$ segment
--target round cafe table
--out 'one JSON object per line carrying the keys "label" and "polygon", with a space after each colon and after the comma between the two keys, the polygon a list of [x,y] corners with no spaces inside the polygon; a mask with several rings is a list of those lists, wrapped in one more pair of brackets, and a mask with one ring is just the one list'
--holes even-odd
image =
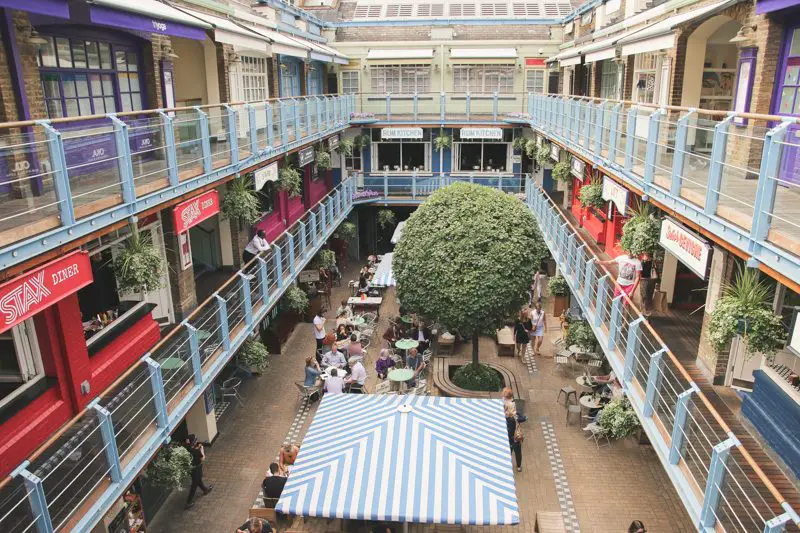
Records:
{"label": "round cafe table", "polygon": [[363,325],[367,321],[362,317],[364,316],[354,316],[350,321],[353,326],[357,327]]}
{"label": "round cafe table", "polygon": [[406,324],[411,324],[413,321],[413,317],[410,315],[405,315],[401,316],[401,321]]}
{"label": "round cafe table", "polygon": [[320,374],[320,378],[324,380],[331,377],[331,370],[336,369],[337,371],[338,376],[344,379],[348,376],[343,369],[338,369],[332,366],[324,369],[324,371]]}
{"label": "round cafe table", "polygon": [[579,403],[584,407],[588,409],[598,409],[602,407],[600,403],[600,397],[596,398],[590,395],[584,395],[579,399]]}
{"label": "round cafe table", "polygon": [[161,361],[160,365],[163,370],[175,370],[183,366],[184,362],[180,357],[170,357]]}
{"label": "round cafe table", "polygon": [[576,378],[576,382],[579,386],[583,387],[591,389],[598,384],[589,376],[581,375]]}
{"label": "round cafe table", "polygon": [[406,382],[410,380],[414,377],[414,371],[410,369],[394,369],[389,371],[387,377],[392,383],[391,383],[393,390],[400,390],[401,384]]}
{"label": "round cafe table", "polygon": [[396,348],[404,351],[409,350],[413,348],[417,348],[419,345],[419,341],[411,339],[401,339],[395,342],[395,346]]}

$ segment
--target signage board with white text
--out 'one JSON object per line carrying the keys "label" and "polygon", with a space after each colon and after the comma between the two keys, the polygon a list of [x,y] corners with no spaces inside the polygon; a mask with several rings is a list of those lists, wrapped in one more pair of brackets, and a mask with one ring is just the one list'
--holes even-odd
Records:
{"label": "signage board with white text", "polygon": [[315,157],[315,152],[313,146],[309,146],[298,151],[298,166],[303,167],[314,161]]}
{"label": "signage board with white text", "polygon": [[613,203],[619,213],[624,216],[626,215],[628,196],[628,190],[624,187],[620,185],[612,179],[604,175],[602,186],[602,198]]}
{"label": "signage board with white text", "polygon": [[673,255],[702,279],[705,279],[711,248],[708,242],[702,239],[694,233],[669,217],[665,217],[661,226],[660,243],[662,247]]}
{"label": "signage board with white text", "polygon": [[584,176],[585,163],[580,159],[574,156],[572,159],[571,171],[572,175],[582,181]]}
{"label": "signage board with white text", "polygon": [[328,146],[329,150],[334,150],[339,146],[340,140],[339,135],[331,136],[328,140]]}
{"label": "signage board with white text", "polygon": [[550,150],[550,154],[551,158],[557,162],[560,160],[560,147],[554,143],[551,143]]}
{"label": "signage board with white text", "polygon": [[423,139],[423,128],[381,128],[381,139]]}
{"label": "signage board with white text", "polygon": [[486,127],[482,128],[460,128],[460,136],[462,140],[473,139],[481,139],[502,140],[503,136],[502,128],[495,128]]}
{"label": "signage board with white text", "polygon": [[178,204],[174,208],[173,212],[175,229],[175,233],[182,233],[189,230],[190,228],[215,215],[219,212],[220,208],[218,192],[215,190],[210,190],[191,199]]}
{"label": "signage board with white text", "polygon": [[279,176],[278,167],[278,162],[276,161],[254,172],[254,187],[256,191],[261,190],[266,183],[270,181],[277,181]]}

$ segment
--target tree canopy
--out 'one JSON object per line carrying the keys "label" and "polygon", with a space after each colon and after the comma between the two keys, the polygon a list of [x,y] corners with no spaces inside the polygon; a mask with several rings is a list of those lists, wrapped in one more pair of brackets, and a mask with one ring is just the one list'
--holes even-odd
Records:
{"label": "tree canopy", "polygon": [[534,218],[526,205],[516,197],[492,188],[465,183],[457,183],[437,191],[411,215],[405,225],[403,235],[395,249],[393,262],[399,299],[410,310],[439,323],[450,330],[473,335],[473,359],[477,362],[477,334],[492,332],[498,328],[524,304],[532,276],[548,253]]}

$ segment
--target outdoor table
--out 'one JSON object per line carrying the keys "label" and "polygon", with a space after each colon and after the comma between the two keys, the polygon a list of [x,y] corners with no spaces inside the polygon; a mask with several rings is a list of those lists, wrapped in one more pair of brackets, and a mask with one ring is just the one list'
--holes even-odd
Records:
{"label": "outdoor table", "polygon": [[[331,371],[337,367],[330,366],[330,367],[325,368],[319,377],[324,381],[326,379],[330,377],[331,377]],[[340,372],[346,375],[342,375],[340,373],[338,377],[342,377],[344,380],[348,376],[344,371],[343,369],[336,369],[337,370],[337,374]]]}
{"label": "outdoor table", "polygon": [[412,324],[413,322],[413,317],[410,315],[405,315],[401,316],[401,321],[406,324]]}
{"label": "outdoor table", "polygon": [[356,327],[363,325],[367,321],[362,317],[364,316],[354,316],[350,321],[351,324]]}
{"label": "outdoor table", "polygon": [[581,375],[576,378],[576,382],[579,386],[591,389],[598,384],[589,376],[585,375]]}
{"label": "outdoor table", "polygon": [[596,398],[590,395],[586,395],[579,398],[579,403],[584,407],[588,409],[598,409],[602,407],[600,402],[601,398],[599,397]]}
{"label": "outdoor table", "polygon": [[409,350],[413,348],[417,348],[419,345],[419,341],[411,339],[401,339],[395,342],[395,348],[405,351]]}
{"label": "outdoor table", "polygon": [[212,333],[208,331],[202,329],[198,329],[196,332],[196,336],[198,340],[198,342],[203,343],[201,342],[205,340],[212,336]]}
{"label": "outdoor table", "polygon": [[181,358],[177,357],[170,357],[161,361],[160,365],[163,370],[175,370],[181,368],[185,362]]}
{"label": "outdoor table", "polygon": [[414,371],[410,369],[393,369],[388,372],[387,378],[392,382],[392,390],[400,390],[401,383],[404,383],[414,378]]}

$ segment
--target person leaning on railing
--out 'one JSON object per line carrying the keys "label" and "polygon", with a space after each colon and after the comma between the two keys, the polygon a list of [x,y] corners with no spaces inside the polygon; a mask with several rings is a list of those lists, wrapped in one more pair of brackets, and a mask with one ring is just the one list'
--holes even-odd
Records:
{"label": "person leaning on railing", "polygon": [[270,249],[270,245],[266,239],[266,235],[265,230],[259,229],[256,234],[247,245],[243,253],[243,259],[246,265],[255,257],[261,253]]}

